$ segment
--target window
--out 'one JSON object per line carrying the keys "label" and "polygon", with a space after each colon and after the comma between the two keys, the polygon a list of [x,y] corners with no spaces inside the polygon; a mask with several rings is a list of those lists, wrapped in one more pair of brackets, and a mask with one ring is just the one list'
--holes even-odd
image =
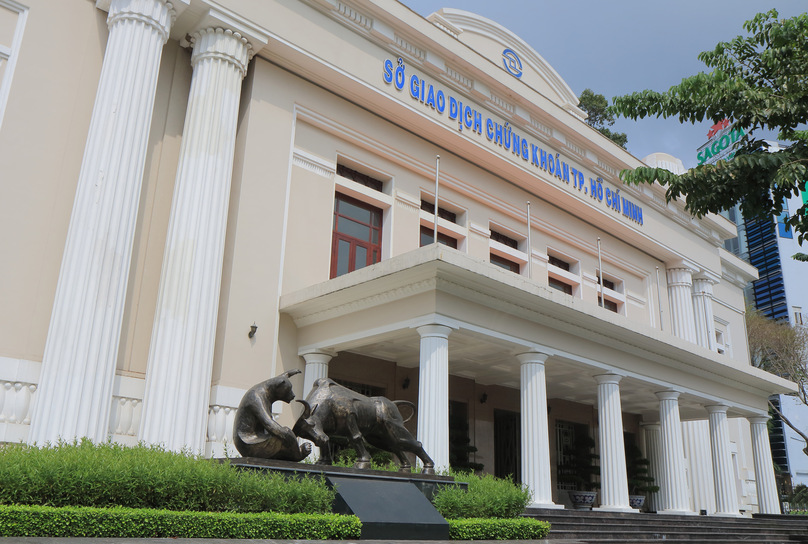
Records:
{"label": "window", "polygon": [[552,288],[556,289],[565,293],[569,295],[573,295],[573,290],[572,286],[554,278],[550,277],[548,281],[548,285]]}
{"label": "window", "polygon": [[[434,228],[422,225],[420,228],[420,246],[422,247],[433,243],[434,239]],[[456,239],[438,231],[438,243],[457,249],[458,244]]]}
{"label": "window", "polygon": [[383,182],[368,175],[360,172],[338,162],[336,173],[341,176],[356,182],[366,187],[380,192],[383,191]]}
{"label": "window", "polygon": [[[622,282],[618,282],[614,280],[608,279],[604,276],[602,283],[604,291],[602,298],[599,291],[598,298],[598,305],[606,309],[619,314],[620,308],[620,301],[616,300],[616,296],[618,289],[618,283],[620,288],[622,288]],[[596,280],[598,284],[597,289],[600,290],[600,285],[601,279],[599,273],[596,276]],[[615,294],[606,292],[607,289],[615,293]]]}
{"label": "window", "polygon": [[497,242],[514,249],[518,249],[518,241],[515,239],[499,232],[492,230],[490,232],[490,239]]}
{"label": "window", "polygon": [[[439,206],[438,211],[438,217],[451,222],[457,224],[457,214]],[[424,211],[434,215],[435,209],[434,203],[427,202],[426,200],[422,199],[421,202],[421,210],[425,210]]]}
{"label": "window", "polygon": [[378,262],[381,258],[381,238],[382,210],[353,198],[337,193],[335,199],[334,224],[334,231],[332,249],[331,278],[339,276]]}
{"label": "window", "polygon": [[607,299],[603,302],[601,297],[598,295],[598,302],[599,306],[604,307],[604,308],[613,312],[618,313],[619,309],[618,304],[611,300]]}
{"label": "window", "polygon": [[581,291],[579,288],[581,284],[580,267],[578,261],[566,255],[548,248],[548,264],[547,268],[548,278],[548,286],[573,296],[581,296]]}
{"label": "window", "polygon": [[804,324],[802,311],[801,307],[795,307],[797,306],[793,307],[794,315],[794,324],[797,325],[802,325]]}
{"label": "window", "polygon": [[[526,242],[526,238],[517,239],[518,234],[509,230],[507,235],[503,231],[505,228],[491,222],[489,225],[489,261],[495,265],[520,275],[523,266],[528,264],[528,254],[519,249],[520,242]],[[527,243],[523,243],[526,250]]]}
{"label": "window", "polygon": [[371,397],[382,396],[386,396],[386,388],[372,385],[335,378],[334,381],[339,384],[353,391],[365,396]]}
{"label": "window", "polygon": [[720,354],[726,354],[726,349],[724,337],[724,332],[720,330],[716,329],[715,332],[717,352]]}
{"label": "window", "polygon": [[29,9],[13,0],[0,0],[0,124],[2,124],[6,104],[10,91],[12,78],[22,41],[22,35],[28,10]]}
{"label": "window", "polygon": [[501,256],[494,253],[490,253],[490,262],[495,265],[515,273],[520,273],[520,264],[509,260]]}
{"label": "window", "polygon": [[570,271],[570,263],[567,262],[557,257],[550,255],[548,260],[549,264],[550,264],[568,272]]}

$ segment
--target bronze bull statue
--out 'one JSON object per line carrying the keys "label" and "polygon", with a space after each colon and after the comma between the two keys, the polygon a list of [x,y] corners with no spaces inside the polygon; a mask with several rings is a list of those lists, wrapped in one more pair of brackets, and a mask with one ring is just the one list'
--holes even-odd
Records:
{"label": "bronze bull statue", "polygon": [[404,426],[405,422],[398,408],[398,404],[414,405],[408,401],[392,401],[384,397],[367,397],[338,384],[330,379],[322,378],[315,381],[312,390],[304,401],[297,401],[304,405],[304,411],[292,429],[298,437],[309,439],[320,448],[320,464],[332,464],[329,442],[331,436],[346,436],[358,454],[354,468],[370,469],[370,456],[365,446],[364,441],[380,449],[394,453],[400,461],[400,472],[411,472],[411,465],[405,453],[410,452],[422,460],[424,473],[434,474],[434,464],[421,445]]}

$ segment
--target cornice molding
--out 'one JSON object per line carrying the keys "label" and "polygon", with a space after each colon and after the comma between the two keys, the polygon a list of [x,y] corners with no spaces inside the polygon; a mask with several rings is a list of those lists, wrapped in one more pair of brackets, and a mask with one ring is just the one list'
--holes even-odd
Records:
{"label": "cornice molding", "polygon": [[301,149],[295,147],[293,154],[293,163],[294,165],[312,172],[328,179],[333,179],[336,171],[336,164],[316,156]]}

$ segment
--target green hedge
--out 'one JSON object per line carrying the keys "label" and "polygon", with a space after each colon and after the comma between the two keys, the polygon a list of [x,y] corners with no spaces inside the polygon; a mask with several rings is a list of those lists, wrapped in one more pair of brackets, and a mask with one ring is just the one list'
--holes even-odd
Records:
{"label": "green hedge", "polygon": [[447,486],[439,490],[433,499],[433,503],[444,518],[451,519],[478,518],[514,518],[522,514],[532,498],[530,492],[526,486],[517,485],[510,480],[496,478],[489,474],[480,476],[472,473],[454,473],[456,480],[468,482],[468,492],[457,486]]}
{"label": "green hedge", "polygon": [[549,532],[551,526],[548,522],[527,518],[516,518],[512,519],[458,519],[448,520],[450,527],[450,539],[455,540],[536,540],[544,538]]}
{"label": "green hedge", "polygon": [[281,512],[286,513],[329,513],[335,494],[322,479],[309,477],[288,481],[280,474],[240,470],[227,464],[146,446],[126,447],[111,443],[96,445],[87,440],[70,444],[62,443],[41,448],[22,445],[5,445],[0,448],[0,504],[28,504],[32,505],[148,508],[181,511]]}
{"label": "green hedge", "polygon": [[2,505],[0,509],[0,537],[96,537],[119,538],[206,538],[229,539],[243,538],[256,539],[302,539],[311,540],[334,539],[359,539],[362,525],[356,517],[331,514],[300,514],[209,512],[184,512],[144,509],[71,507],[57,508],[41,506],[14,506]]}
{"label": "green hedge", "polygon": [[[340,540],[359,539],[361,532],[361,524],[357,517],[332,514],[299,514],[207,512],[180,512],[163,510],[116,508],[62,507],[1,505],[0,510],[0,537],[84,537],[107,538],[176,538]],[[549,533],[550,523],[528,518],[508,519],[465,519],[447,520],[450,526],[450,538],[454,540],[535,540],[544,538]]]}

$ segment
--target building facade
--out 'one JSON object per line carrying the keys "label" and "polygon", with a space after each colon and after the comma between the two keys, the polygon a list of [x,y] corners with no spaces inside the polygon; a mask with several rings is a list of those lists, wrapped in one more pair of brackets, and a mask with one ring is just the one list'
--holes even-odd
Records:
{"label": "building facade", "polygon": [[[748,304],[770,319],[785,321],[796,328],[808,325],[803,308],[808,307],[808,292],[804,287],[805,264],[792,258],[795,254],[807,251],[785,222],[787,218],[805,205],[808,200],[808,193],[803,191],[783,202],[783,212],[779,217],[759,218],[743,218],[739,204],[722,214],[736,225],[737,237],[725,240],[724,248],[753,265],[758,270],[758,277],[745,287],[745,296]],[[773,460],[780,473],[782,493],[787,495],[795,484],[808,485],[808,458],[803,451],[806,441],[775,413],[769,429]],[[727,120],[714,125],[708,133],[708,141],[697,150],[698,164],[713,164],[719,160],[731,160],[734,155],[734,143],[740,139],[741,132],[732,130]],[[800,428],[808,428],[808,408],[796,396],[774,395],[769,400],[790,422]],[[775,153],[781,150],[780,142],[766,141],[769,152]]]}
{"label": "building facade", "polygon": [[[317,378],[328,376],[361,390],[417,403],[417,415],[409,424],[439,467],[466,460],[500,475],[514,474],[532,490],[535,506],[558,507],[569,502],[558,473],[577,434],[595,437],[600,461],[600,508],[629,512],[625,443],[641,445],[660,489],[650,506],[659,512],[729,515],[779,511],[766,426],[768,396],[793,390],[794,385],[750,366],[745,338],[743,287],[757,272],[721,246],[735,234],[732,223],[716,215],[693,219],[678,202],[666,203],[662,187],[623,187],[617,173],[644,164],[586,125],[576,97],[559,75],[523,40],[495,23],[465,11],[445,9],[425,19],[392,0],[219,0],[0,1],[3,54],[0,139],[2,229],[0,280],[0,441],[38,443],[80,437],[155,444],[220,456],[231,444],[233,413],[244,391],[256,382],[297,367],[305,373],[294,385],[301,399]],[[299,407],[279,406],[278,420],[291,426]]]}

